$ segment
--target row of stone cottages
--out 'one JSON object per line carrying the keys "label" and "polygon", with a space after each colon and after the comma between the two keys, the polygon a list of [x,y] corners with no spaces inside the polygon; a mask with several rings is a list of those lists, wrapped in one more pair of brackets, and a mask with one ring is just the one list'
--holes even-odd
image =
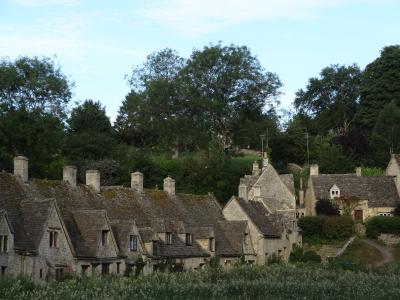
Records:
{"label": "row of stone cottages", "polygon": [[287,259],[294,244],[302,244],[296,220],[296,202],[292,175],[279,175],[266,158],[260,170],[258,163],[253,164],[253,173],[242,178],[239,187],[239,197],[232,197],[223,209],[212,194],[201,196],[175,193],[175,180],[168,177],[164,179],[163,190],[143,189],[143,174],[136,172],[131,174],[131,187],[100,187],[100,173],[96,170],[87,170],[86,175],[86,185],[76,183],[77,169],[72,166],[64,166],[62,182],[28,178],[28,158],[18,155],[14,160],[14,174],[0,172],[0,259],[1,275],[23,274],[39,281],[61,278],[67,273],[82,275],[103,274],[124,274],[134,271],[150,272],[167,266],[178,269],[198,269],[214,260],[227,268],[241,259],[249,263],[263,264],[273,253]]}

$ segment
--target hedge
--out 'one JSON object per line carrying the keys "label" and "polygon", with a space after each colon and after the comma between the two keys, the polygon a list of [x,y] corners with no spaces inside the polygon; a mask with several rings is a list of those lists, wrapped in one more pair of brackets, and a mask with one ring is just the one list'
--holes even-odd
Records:
{"label": "hedge", "polygon": [[318,237],[328,239],[328,240],[345,238],[349,237],[353,234],[354,230],[353,226],[354,224],[352,218],[349,216],[337,216],[333,217],[319,216],[313,216],[315,217],[307,216],[309,217],[304,217],[298,220],[298,224],[302,231],[304,237]]}
{"label": "hedge", "polygon": [[400,218],[396,217],[375,216],[375,217],[370,218],[366,223],[366,233],[368,237],[375,238],[381,233],[398,234],[400,234]]}

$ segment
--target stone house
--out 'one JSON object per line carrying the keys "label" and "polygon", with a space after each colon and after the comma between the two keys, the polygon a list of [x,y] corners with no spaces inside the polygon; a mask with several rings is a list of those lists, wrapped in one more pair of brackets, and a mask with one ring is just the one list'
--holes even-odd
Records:
{"label": "stone house", "polygon": [[307,188],[305,195],[305,205],[306,215],[316,215],[315,205],[318,200],[327,199],[332,201],[338,204],[341,213],[350,213],[354,219],[363,221],[370,217],[379,215],[386,216],[392,216],[395,208],[400,202],[399,191],[399,164],[398,155],[393,155],[389,163],[386,172],[386,176],[362,176],[361,172],[361,168],[356,168],[355,174],[320,174],[318,165],[311,165],[310,170],[310,175]]}
{"label": "stone house", "polygon": [[151,272],[158,269],[184,270],[201,268],[213,260],[228,268],[240,261],[262,264],[269,255],[276,253],[287,259],[293,244],[301,242],[294,216],[295,210],[293,177],[278,175],[271,165],[265,162],[262,172],[255,163],[253,175],[244,177],[239,187],[239,197],[233,197],[223,209],[213,195],[193,195],[176,193],[174,180],[169,177],[164,179],[163,190],[143,189],[143,174],[136,172],[131,174],[131,187],[100,186],[100,173],[96,170],[87,170],[86,175],[86,184],[77,184],[77,168],[72,166],[63,167],[63,181],[43,180],[28,177],[28,158],[19,156],[14,159],[14,174],[0,172],[0,266],[2,275],[23,274],[39,281],[55,280],[69,273],[85,276],[97,274],[124,274],[132,272]]}
{"label": "stone house", "polygon": [[254,251],[254,258],[257,264],[261,264],[265,263],[267,259],[273,255],[279,256],[287,260],[294,245],[301,245],[302,241],[296,219],[296,201],[293,176],[290,174],[279,175],[272,165],[269,163],[268,158],[264,158],[263,163],[263,168],[260,170],[258,163],[254,161],[252,175],[247,175],[240,181],[238,197],[233,196],[223,209],[223,214],[226,219],[231,221],[238,220],[247,221],[249,229],[249,238],[252,243]]}

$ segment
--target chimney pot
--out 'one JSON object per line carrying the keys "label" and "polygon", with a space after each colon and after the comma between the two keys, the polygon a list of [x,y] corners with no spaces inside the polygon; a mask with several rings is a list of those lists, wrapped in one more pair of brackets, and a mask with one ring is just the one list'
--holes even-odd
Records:
{"label": "chimney pot", "polygon": [[253,163],[252,174],[254,176],[258,176],[260,172],[259,165],[258,161],[254,161]]}
{"label": "chimney pot", "polygon": [[238,194],[239,198],[241,198],[247,201],[248,199],[247,186],[244,184],[239,184]]}
{"label": "chimney pot", "polygon": [[77,181],[76,182],[77,174],[77,167],[73,166],[64,166],[63,171],[63,181],[64,181],[68,182],[71,186],[76,187]]}
{"label": "chimney pot", "polygon": [[28,171],[29,161],[27,157],[23,156],[18,156],[14,157],[14,175],[15,175],[20,177],[24,183],[27,183],[28,181]]}
{"label": "chimney pot", "polygon": [[133,173],[131,173],[131,188],[135,190],[140,193],[143,192],[143,175],[141,172],[137,171]]}
{"label": "chimney pot", "polygon": [[87,170],[86,173],[86,185],[91,186],[96,192],[100,192],[100,172],[97,170]]}
{"label": "chimney pot", "polygon": [[357,176],[362,176],[362,168],[360,167],[356,167],[355,171]]}
{"label": "chimney pot", "polygon": [[164,179],[163,186],[164,191],[168,193],[170,196],[174,196],[175,194],[175,180],[168,176],[168,177]]}
{"label": "chimney pot", "polygon": [[311,165],[310,166],[310,176],[318,176],[319,174],[319,168],[318,164],[313,164]]}

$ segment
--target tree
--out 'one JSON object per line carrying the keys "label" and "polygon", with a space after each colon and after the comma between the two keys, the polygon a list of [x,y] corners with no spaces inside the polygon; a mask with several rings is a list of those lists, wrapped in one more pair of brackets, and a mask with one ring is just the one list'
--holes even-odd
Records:
{"label": "tree", "polygon": [[318,200],[316,204],[316,211],[317,215],[333,216],[337,216],[341,213],[339,213],[339,209],[334,205],[332,203],[329,199],[320,199],[322,200]]}
{"label": "tree", "polygon": [[375,156],[376,160],[380,166],[384,166],[387,162],[391,153],[398,153],[400,150],[400,138],[399,134],[400,130],[400,104],[399,106],[400,100],[399,98],[398,104],[395,100],[386,105],[380,112],[376,121],[376,123],[372,133],[372,143],[375,150],[376,155]]}
{"label": "tree", "polygon": [[234,45],[226,46],[219,44],[205,47],[201,50],[195,50],[180,73],[180,92],[189,110],[190,117],[196,121],[194,125],[203,125],[199,130],[205,130],[206,136],[219,136],[223,139],[225,147],[230,145],[235,132],[235,125],[247,119],[251,119],[256,115],[260,115],[265,107],[273,107],[275,97],[279,94],[281,83],[277,75],[266,71],[262,68],[257,58],[251,54],[250,50],[244,46],[239,47]]}
{"label": "tree", "polygon": [[380,56],[366,67],[361,78],[360,95],[361,95],[359,111],[357,113],[356,119],[358,126],[370,134],[374,128],[376,119],[383,107],[394,100],[399,101],[400,99],[400,85],[398,84],[400,81],[400,45],[384,47]]}
{"label": "tree", "polygon": [[27,112],[43,112],[50,113],[60,118],[66,118],[66,107],[72,96],[71,89],[73,85],[61,71],[60,67],[56,66],[50,58],[41,58],[35,57],[31,58],[27,57],[21,57],[12,62],[7,59],[0,60],[0,115],[8,111],[22,109]]}
{"label": "tree", "polygon": [[332,65],[323,69],[320,74],[320,78],[311,77],[305,90],[301,89],[296,93],[296,97],[294,103],[295,108],[301,113],[311,116],[315,122],[320,134],[326,134],[330,129],[335,129],[345,133],[349,131],[350,124],[352,121],[356,112],[360,94],[360,82],[361,72],[358,66],[354,64],[350,66],[346,66]]}
{"label": "tree", "polygon": [[64,151],[67,157],[71,161],[96,160],[110,158],[115,142],[112,127],[109,119],[105,111],[100,102],[95,102],[92,100],[86,100],[84,103],[78,106],[73,109],[69,118],[67,121],[68,127]]}

